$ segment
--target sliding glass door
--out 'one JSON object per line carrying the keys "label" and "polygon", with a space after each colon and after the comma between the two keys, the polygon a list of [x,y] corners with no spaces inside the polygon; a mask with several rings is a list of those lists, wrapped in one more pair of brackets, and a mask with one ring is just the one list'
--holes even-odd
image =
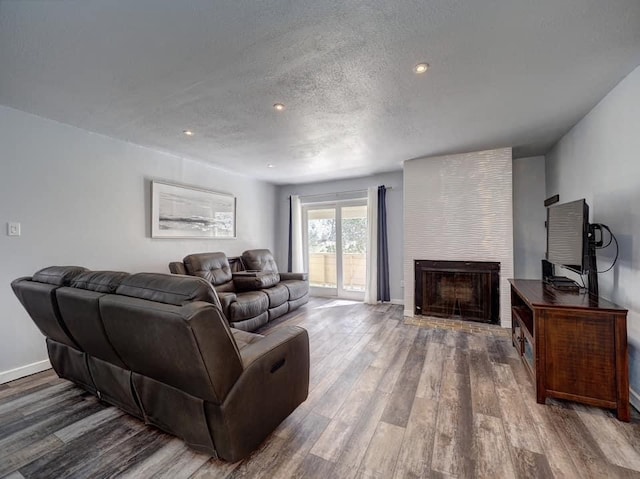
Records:
{"label": "sliding glass door", "polygon": [[305,256],[312,294],[362,300],[364,296],[366,276],[367,214],[366,200],[351,200],[334,203],[310,204],[303,206]]}
{"label": "sliding glass door", "polygon": [[337,213],[335,208],[309,208],[306,215],[307,235],[307,255],[310,287],[315,288],[322,288],[326,294],[337,294],[337,259],[336,255],[337,247]]}

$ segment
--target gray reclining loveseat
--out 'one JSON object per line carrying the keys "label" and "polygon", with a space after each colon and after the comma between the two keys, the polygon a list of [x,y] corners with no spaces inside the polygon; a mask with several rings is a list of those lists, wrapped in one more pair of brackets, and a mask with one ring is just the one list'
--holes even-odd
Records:
{"label": "gray reclining loveseat", "polygon": [[50,362],[59,376],[73,381],[100,398],[165,431],[180,437],[192,447],[229,461],[236,461],[248,455],[307,397],[309,376],[309,346],[307,331],[298,327],[281,328],[266,337],[230,328],[222,314],[216,294],[210,284],[201,278],[150,273],[132,274],[103,271],[91,271],[78,267],[50,267],[11,283],[15,294],[46,338]]}
{"label": "gray reclining loveseat", "polygon": [[307,303],[309,296],[309,285],[307,273],[280,273],[272,254],[268,249],[246,250],[241,257],[228,257],[221,252],[191,254],[185,257],[182,262],[173,262],[169,264],[170,271],[175,274],[197,276],[205,279],[213,285],[220,299],[223,312],[233,328],[249,331],[254,331],[267,323]]}

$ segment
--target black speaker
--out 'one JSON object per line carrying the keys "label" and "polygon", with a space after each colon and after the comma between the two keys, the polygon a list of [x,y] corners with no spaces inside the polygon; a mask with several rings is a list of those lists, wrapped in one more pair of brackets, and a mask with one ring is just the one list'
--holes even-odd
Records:
{"label": "black speaker", "polygon": [[554,264],[544,259],[541,260],[542,264],[542,280],[545,282],[549,282],[549,279],[554,277]]}
{"label": "black speaker", "polygon": [[559,195],[557,194],[553,196],[546,199],[544,202],[545,207],[548,207],[554,204],[559,202]]}

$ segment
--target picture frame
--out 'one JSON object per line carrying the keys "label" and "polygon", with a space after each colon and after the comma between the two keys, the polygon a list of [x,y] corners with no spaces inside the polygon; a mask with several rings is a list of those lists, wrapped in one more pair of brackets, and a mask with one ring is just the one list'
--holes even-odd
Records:
{"label": "picture frame", "polygon": [[236,239],[236,198],[232,195],[196,187],[153,180],[151,184],[151,238],[195,238]]}

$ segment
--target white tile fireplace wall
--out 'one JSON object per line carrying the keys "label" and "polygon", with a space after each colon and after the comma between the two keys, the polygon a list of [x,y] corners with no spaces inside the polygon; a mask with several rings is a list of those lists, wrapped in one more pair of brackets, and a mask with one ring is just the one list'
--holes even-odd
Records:
{"label": "white tile fireplace wall", "polygon": [[410,160],[404,163],[404,300],[406,316],[413,316],[414,306],[414,259],[428,260],[493,261],[500,262],[500,320],[503,327],[511,326],[509,278],[513,278],[512,148]]}

